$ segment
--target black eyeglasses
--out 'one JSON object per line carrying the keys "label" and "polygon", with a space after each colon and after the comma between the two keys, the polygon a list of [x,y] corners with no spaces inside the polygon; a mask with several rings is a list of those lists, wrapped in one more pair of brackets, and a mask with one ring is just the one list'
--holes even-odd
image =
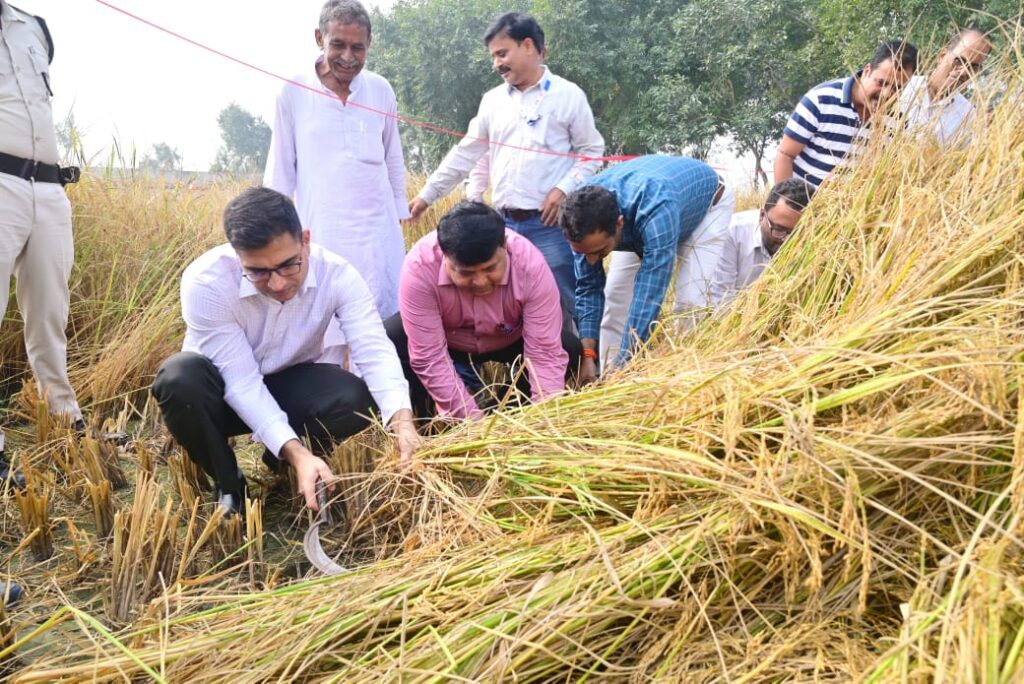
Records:
{"label": "black eyeglasses", "polygon": [[778,238],[783,239],[788,238],[792,233],[794,229],[781,226],[773,222],[764,215],[762,219],[767,226],[771,235]]}
{"label": "black eyeglasses", "polygon": [[954,59],[954,66],[970,74],[975,75],[980,72],[984,65],[984,59],[977,62],[973,62],[963,56],[959,56]]}
{"label": "black eyeglasses", "polygon": [[243,277],[253,283],[261,283],[266,282],[271,278],[272,274],[276,274],[282,277],[289,277],[297,274],[301,270],[302,260],[300,258],[275,268],[265,269],[243,269]]}

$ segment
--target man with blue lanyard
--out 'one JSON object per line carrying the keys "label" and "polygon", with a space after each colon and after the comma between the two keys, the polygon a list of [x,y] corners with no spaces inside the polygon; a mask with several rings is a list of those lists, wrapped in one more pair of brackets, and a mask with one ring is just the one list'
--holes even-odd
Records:
{"label": "man with blue lanyard", "polygon": [[[561,214],[561,227],[574,253],[577,280],[576,307],[584,358],[581,364],[580,379],[584,383],[596,377],[598,357],[605,359],[604,368],[623,365],[649,337],[675,271],[676,275],[674,312],[688,315],[682,321],[685,327],[691,326],[697,313],[709,306],[710,283],[719,258],[735,203],[732,191],[712,168],[701,161],[679,157],[651,155],[618,164],[601,173],[566,198]],[[603,260],[613,252],[630,252],[640,259],[637,266],[627,277],[606,275]],[[630,302],[618,310],[605,311],[606,302]]]}
{"label": "man with blue lanyard", "polygon": [[487,154],[493,203],[504,219],[506,227],[526,237],[540,250],[554,275],[568,324],[571,318],[575,284],[572,253],[557,226],[559,208],[566,195],[576,189],[598,170],[605,143],[595,124],[585,93],[575,84],[552,73],[544,64],[544,32],[533,17],[512,11],[499,17],[486,32],[483,40],[492,57],[494,68],[505,82],[485,94],[463,140],[451,150],[408,206],[412,219],[416,219],[435,201],[445,196],[473,171],[476,163]]}

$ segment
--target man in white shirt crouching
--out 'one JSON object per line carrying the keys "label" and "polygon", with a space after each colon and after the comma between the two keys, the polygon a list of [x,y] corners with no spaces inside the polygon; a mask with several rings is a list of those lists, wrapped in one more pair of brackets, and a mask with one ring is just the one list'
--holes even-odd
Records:
{"label": "man in white shirt crouching", "polygon": [[[267,455],[294,466],[300,489],[309,507],[317,511],[316,484],[321,479],[332,489],[334,477],[326,463],[312,452],[327,454],[331,444],[365,429],[376,414],[393,430],[403,465],[409,462],[420,441],[412,421],[408,388],[398,357],[385,332],[370,290],[353,266],[340,257],[310,242],[309,230],[303,230],[292,200],[269,188],[250,188],[231,201],[224,211],[224,227],[229,242],[204,253],[184,270],[181,290],[182,312],[187,328],[182,351],[168,359],[159,370],[152,388],[169,431],[191,457],[217,484],[217,503],[229,517],[242,511],[245,482],[227,438],[249,432],[267,448]],[[325,331],[337,325],[349,343],[350,359],[359,376],[330,363],[322,363]],[[309,437],[312,453],[299,438]]]}
{"label": "man in white shirt crouching", "polygon": [[726,241],[711,284],[711,303],[714,310],[718,310],[731,301],[735,295],[753,283],[761,274],[774,255],[795,229],[803,211],[807,207],[814,192],[813,187],[801,178],[789,178],[774,185],[761,209],[735,213],[726,236]]}

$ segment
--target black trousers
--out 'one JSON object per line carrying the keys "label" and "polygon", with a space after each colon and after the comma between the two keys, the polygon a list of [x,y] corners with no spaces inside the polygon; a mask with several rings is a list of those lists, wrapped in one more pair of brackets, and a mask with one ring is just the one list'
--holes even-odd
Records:
{"label": "black trousers", "polygon": [[[236,457],[228,442],[229,437],[253,431],[224,400],[225,386],[222,376],[209,359],[197,353],[179,352],[165,361],[157,373],[152,389],[168,429],[192,460],[214,479],[222,492],[240,493],[243,484],[239,478]],[[299,436],[308,435],[313,452],[323,455],[329,452],[332,444],[365,429],[377,408],[363,380],[333,364],[308,364],[297,365],[264,377],[264,384],[288,418],[289,425]]]}
{"label": "black trousers", "polygon": [[[413,413],[418,418],[428,418],[436,415],[436,409],[429,393],[411,367],[407,336],[402,323],[401,314],[395,314],[383,322],[388,336],[394,345],[410,388],[410,395]],[[524,356],[524,346],[522,337],[508,347],[483,354],[472,354],[467,352],[449,349],[449,353],[458,370],[470,367],[478,369],[482,363],[490,361],[502,363],[512,363]],[[566,371],[567,380],[577,375],[582,353],[582,346],[580,340],[571,330],[571,326],[563,326],[561,333],[562,345],[570,358]],[[531,389],[527,373],[521,373],[517,379],[516,388],[519,393],[527,397],[531,396]]]}

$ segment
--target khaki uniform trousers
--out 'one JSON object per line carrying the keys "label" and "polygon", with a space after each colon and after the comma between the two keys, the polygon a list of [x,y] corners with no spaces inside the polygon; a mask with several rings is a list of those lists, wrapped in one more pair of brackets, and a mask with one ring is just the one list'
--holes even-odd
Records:
{"label": "khaki uniform trousers", "polygon": [[[83,417],[68,378],[66,353],[67,347],[66,329],[69,311],[69,292],[68,281],[74,258],[70,204],[62,186],[57,183],[37,183],[0,173],[0,310],[6,313],[11,276],[16,279],[16,299],[24,324],[24,336],[27,355],[41,394],[46,398],[53,414],[65,414],[73,420]],[[0,449],[3,449],[3,435],[0,431]]]}

